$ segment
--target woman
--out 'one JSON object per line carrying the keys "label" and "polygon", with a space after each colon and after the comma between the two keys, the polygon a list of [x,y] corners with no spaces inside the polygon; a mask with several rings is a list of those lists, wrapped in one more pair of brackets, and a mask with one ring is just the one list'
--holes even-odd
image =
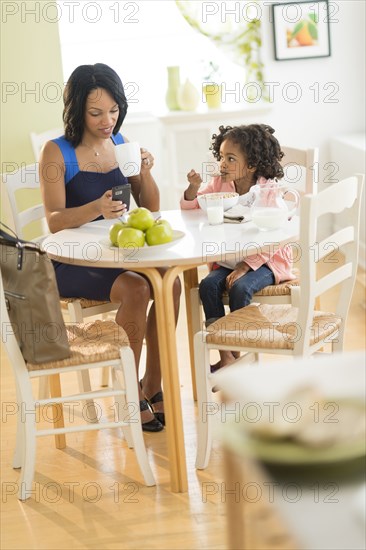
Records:
{"label": "woman", "polygon": [[[106,65],[100,63],[93,65],[83,65],[76,68],[70,77],[65,88],[63,116],[65,135],[46,143],[40,156],[40,177],[42,194],[50,232],[81,226],[86,223],[102,219],[118,219],[127,209],[121,201],[113,201],[111,189],[116,185],[131,184],[131,191],[137,205],[155,211],[159,210],[159,190],[150,172],[155,158],[145,149],[141,149],[141,173],[127,179],[122,174],[116,161],[114,146],[127,140],[119,132],[127,111],[127,103],[122,83],[115,71]],[[161,431],[165,423],[154,303],[146,315],[152,292],[149,282],[142,275],[121,269],[93,268],[70,265],[53,262],[60,294],[65,297],[82,297],[99,300],[108,300],[120,304],[116,316],[116,322],[128,333],[138,370],[143,340],[146,336],[147,352],[146,371],[139,388],[142,427],[144,431]],[[177,320],[179,308],[180,283],[178,278],[174,288],[175,315]]]}

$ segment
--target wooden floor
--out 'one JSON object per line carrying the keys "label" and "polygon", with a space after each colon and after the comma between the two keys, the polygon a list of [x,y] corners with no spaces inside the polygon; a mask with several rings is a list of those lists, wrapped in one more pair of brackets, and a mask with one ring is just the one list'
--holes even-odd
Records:
{"label": "wooden floor", "polygon": [[[52,438],[38,438],[34,497],[21,504],[16,495],[19,471],[12,469],[12,455],[14,447],[16,419],[13,413],[15,390],[9,366],[3,350],[1,356],[1,387],[2,409],[1,432],[1,472],[2,490],[1,513],[1,549],[65,549],[69,548],[114,549],[220,549],[229,548],[227,541],[225,497],[221,491],[224,475],[222,468],[224,453],[216,441],[209,466],[205,471],[196,471],[194,466],[196,446],[195,406],[192,399],[188,346],[185,328],[185,311],[183,300],[178,329],[178,349],[189,487],[188,494],[172,494],[169,489],[169,475],[165,432],[144,435],[151,464],[158,483],[156,487],[147,488],[143,484],[133,451],[128,449],[117,431],[102,431],[68,435],[66,450],[56,450]],[[365,349],[365,291],[361,276],[357,282],[347,327],[346,350]],[[281,549],[288,548],[280,538],[267,547]],[[103,408],[103,416],[111,416],[111,403],[100,403]],[[100,381],[98,377],[93,381],[96,388]],[[76,380],[67,380],[67,384],[74,385]]]}

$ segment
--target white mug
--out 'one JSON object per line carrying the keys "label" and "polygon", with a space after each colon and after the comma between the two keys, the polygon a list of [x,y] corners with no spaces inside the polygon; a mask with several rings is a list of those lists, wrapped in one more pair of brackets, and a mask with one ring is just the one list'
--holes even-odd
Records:
{"label": "white mug", "polygon": [[129,177],[137,175],[140,173],[141,163],[141,154],[140,147],[138,142],[134,141],[135,142],[128,142],[121,144],[115,145],[115,152],[116,160],[122,173],[125,177]]}

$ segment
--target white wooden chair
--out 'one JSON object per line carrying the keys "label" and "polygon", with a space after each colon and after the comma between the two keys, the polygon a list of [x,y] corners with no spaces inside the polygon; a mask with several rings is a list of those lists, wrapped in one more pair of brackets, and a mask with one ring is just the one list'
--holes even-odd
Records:
{"label": "white wooden chair", "polygon": [[319,156],[319,148],[303,149],[283,146],[282,149],[284,156],[281,163],[285,172],[284,177],[281,181],[286,183],[289,187],[297,189],[300,194],[317,194],[318,190]]}
{"label": "white wooden chair", "polygon": [[[17,392],[18,419],[15,454],[12,467],[22,469],[19,485],[19,500],[26,500],[31,495],[32,483],[34,476],[36,449],[36,438],[40,436],[55,435],[57,449],[66,447],[65,434],[75,432],[122,427],[128,446],[135,449],[137,460],[146,485],[156,485],[148,460],[142,433],[139,405],[138,385],[133,352],[129,346],[127,334],[113,321],[99,321],[86,325],[66,325],[71,351],[70,358],[49,363],[35,364],[25,363],[14,333],[9,330],[10,323],[0,270],[0,294],[2,318],[1,329],[2,337],[14,374]],[[83,399],[92,402],[92,398],[106,398],[113,397],[116,405],[115,410],[117,420],[105,422],[76,424],[73,419],[69,426],[64,425],[62,403],[74,404],[75,408]],[[113,387],[94,392],[89,391],[65,396],[61,395],[60,376],[71,372],[87,372],[91,369],[106,367],[111,367]],[[31,382],[33,378],[50,377],[51,398],[34,399]],[[48,405],[54,413],[54,427],[36,430],[36,408]],[[54,307],[60,307],[57,302]]]}
{"label": "white wooden chair", "polygon": [[[40,194],[40,184],[37,165],[33,164],[20,167],[17,171],[9,174],[2,174],[2,181],[6,189],[8,195],[14,222],[16,232],[19,238],[26,238],[26,228],[30,223],[38,221],[40,226],[34,229],[39,233],[33,240],[41,241],[44,236],[48,233],[48,228],[43,205]],[[68,310],[70,321],[74,323],[82,323],[84,318],[112,311],[119,306],[110,302],[90,300],[82,298],[61,298],[61,305]],[[21,210],[19,206],[19,194],[30,190],[37,191],[37,195],[33,199],[36,203]]]}
{"label": "white wooden chair", "polygon": [[[357,175],[338,182],[316,195],[307,195],[302,198],[300,210],[300,241],[301,251],[300,268],[302,275],[301,287],[292,290],[293,303],[277,305],[263,304],[253,304],[229,314],[210,325],[207,330],[198,332],[195,336],[195,373],[197,388],[198,420],[198,444],[196,467],[201,470],[206,467],[210,456],[212,433],[212,416],[204,413],[212,400],[212,388],[217,384],[217,377],[210,373],[209,351],[213,349],[223,349],[258,354],[265,353],[306,357],[313,354],[328,344],[331,344],[331,351],[342,352],[346,321],[357,272],[361,197],[364,180],[364,175]],[[332,312],[325,312],[315,309],[316,298],[338,285],[339,294],[336,306]],[[321,216],[332,214],[336,223],[337,230],[328,229],[319,223]],[[344,254],[344,265],[326,256],[338,249]],[[320,278],[316,266],[321,262],[327,262],[327,273]]]}
{"label": "white wooden chair", "polygon": [[[40,193],[40,184],[37,164],[23,165],[15,172],[8,174],[2,174],[2,181],[6,189],[8,195],[14,223],[15,230],[19,238],[25,239],[27,227],[32,223],[38,222],[38,227],[33,226],[36,236],[33,240],[41,241],[48,232],[48,228],[43,204]],[[76,298],[65,298],[61,297],[61,307],[68,312],[69,320],[73,323],[83,323],[85,318],[110,312],[118,308],[119,304],[104,301],[90,300],[82,297]],[[27,206],[22,209],[19,205],[21,198],[21,194],[26,191],[31,192],[35,195],[31,199],[33,202],[32,206]],[[80,373],[81,382],[85,390],[90,390],[90,382],[88,382],[88,373],[85,371]],[[108,369],[104,369],[102,373],[102,385],[108,385],[109,376]],[[46,387],[42,385],[42,393],[46,391]],[[42,384],[47,383],[44,378]],[[30,198],[27,197],[27,204]]]}
{"label": "white wooden chair", "polygon": [[43,145],[48,141],[54,139],[63,135],[65,130],[61,127],[59,128],[54,128],[40,133],[32,132],[30,133],[30,137],[32,145],[34,156],[35,161],[38,161],[40,152]]}
{"label": "white wooden chair", "polygon": [[[317,178],[319,153],[318,148],[304,149],[285,147],[281,147],[285,155],[282,160],[285,175],[281,181],[285,182],[288,186],[297,190],[301,196],[308,194],[316,194],[318,191],[318,183]],[[297,287],[300,283],[300,275],[299,270],[295,268],[294,271],[296,279],[276,285],[269,285],[254,295],[253,301],[260,303],[274,304],[287,303],[291,303],[291,291],[293,287]],[[193,337],[195,333],[201,330],[203,322],[201,303],[199,293],[199,288],[195,286],[190,289],[190,302],[191,314],[188,320],[188,330],[190,347],[193,348]],[[194,373],[192,371],[192,381],[194,398],[196,395]],[[229,303],[228,296],[224,294],[223,302],[226,307]]]}

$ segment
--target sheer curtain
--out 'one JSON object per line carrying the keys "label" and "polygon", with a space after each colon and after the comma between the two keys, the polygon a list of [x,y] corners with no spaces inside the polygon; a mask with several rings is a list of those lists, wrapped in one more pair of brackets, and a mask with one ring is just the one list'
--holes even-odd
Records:
{"label": "sheer curtain", "polygon": [[181,83],[188,77],[200,92],[205,69],[209,60],[219,65],[221,78],[234,85],[236,81],[243,81],[243,69],[234,63],[208,39],[193,29],[183,18],[173,0],[113,1],[104,1],[95,2],[87,0],[70,1],[58,0],[58,15],[64,75],[65,82],[74,68],[81,64],[106,63],[116,70],[124,83],[129,103],[129,113],[150,112],[155,114],[166,111],[165,96],[167,85],[167,66],[176,65],[180,66]]}

